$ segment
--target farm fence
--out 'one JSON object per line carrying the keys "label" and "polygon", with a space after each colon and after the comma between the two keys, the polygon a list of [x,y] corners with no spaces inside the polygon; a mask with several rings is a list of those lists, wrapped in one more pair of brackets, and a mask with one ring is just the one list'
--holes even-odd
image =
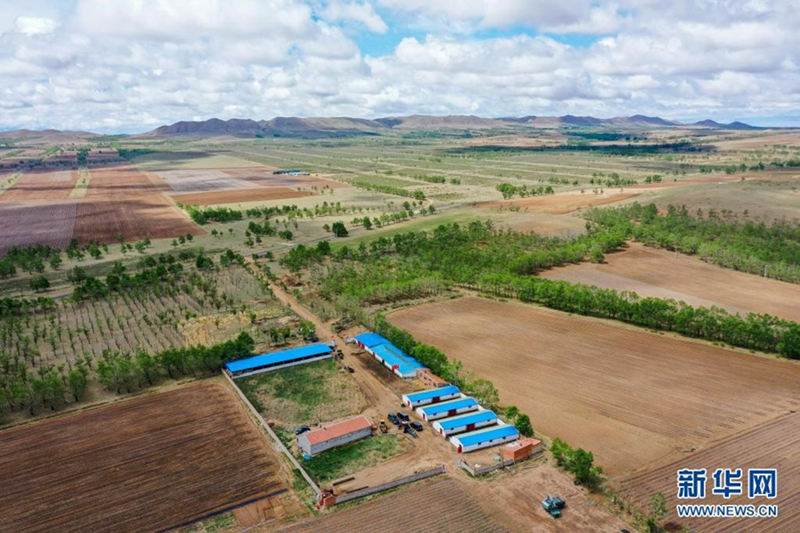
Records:
{"label": "farm fence", "polygon": [[223,370],[222,374],[230,385],[236,392],[238,396],[258,422],[273,440],[278,448],[289,460],[300,473],[313,490],[316,498],[320,496],[321,490],[289,450],[262,417],[240,389],[236,385],[231,377]]}
{"label": "farm fence", "polygon": [[442,474],[446,472],[444,464],[432,469],[401,478],[396,479],[386,483],[372,487],[368,487],[344,494],[340,496],[336,495],[336,504],[342,503],[363,497],[409,483]]}

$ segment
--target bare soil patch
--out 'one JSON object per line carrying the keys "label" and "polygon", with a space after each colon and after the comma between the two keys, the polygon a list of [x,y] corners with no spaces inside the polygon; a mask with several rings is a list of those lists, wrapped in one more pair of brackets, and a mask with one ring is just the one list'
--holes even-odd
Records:
{"label": "bare soil patch", "polygon": [[767,313],[800,323],[800,285],[773,280],[708,264],[695,257],[655,248],[650,248],[638,243],[631,243],[625,251],[606,255],[606,262],[601,264],[587,263],[558,267],[542,273],[541,277],[591,285],[623,291],[632,291],[644,296],[681,300],[691,305],[708,307],[717,306],[734,313]]}
{"label": "bare soil patch", "polygon": [[583,194],[565,194],[509,199],[477,203],[476,206],[481,208],[502,209],[515,208],[528,209],[553,214],[563,214],[590,207],[615,203],[637,196],[639,193],[608,194],[600,195],[589,193]]}
{"label": "bare soil patch", "polygon": [[285,199],[308,196],[312,194],[311,192],[294,190],[287,187],[258,187],[254,188],[225,190],[210,192],[191,193],[174,195],[171,197],[177,202],[187,205],[209,205],[269,200]]}
{"label": "bare soil patch", "polygon": [[620,476],[730,434],[744,430],[800,406],[800,366],[794,362],[758,356],[588,318],[517,303],[504,303],[481,298],[468,297],[406,309],[390,314],[390,320],[422,341],[438,347],[479,376],[490,379],[498,387],[502,403],[516,405],[531,416],[534,428],[551,437],[561,437],[574,446],[590,450],[610,475]]}
{"label": "bare soil patch", "polygon": [[[578,532],[619,531],[630,526],[605,508],[601,497],[591,494],[585,488],[575,485],[572,476],[559,468],[545,458],[522,463],[510,473],[504,472],[476,482],[459,475],[459,481],[470,492],[486,513],[513,531],[541,532],[545,533],[554,531],[567,533]],[[567,505],[561,517],[556,520],[543,510],[540,503],[548,494],[556,495],[565,499]]]}
{"label": "bare soil patch", "polygon": [[[621,495],[643,509],[649,509],[650,496],[661,491],[667,498],[667,508],[674,511],[666,520],[687,525],[693,531],[746,531],[751,532],[800,531],[800,434],[800,413],[792,413],[745,432],[734,435],[695,453],[650,471],[632,477],[621,482]],[[774,518],[677,519],[674,510],[676,504],[693,502],[677,500],[676,471],[683,468],[707,468],[709,480],[706,499],[699,502],[705,504],[779,504],[779,516]],[[773,500],[763,498],[747,499],[747,468],[778,468],[778,483],[777,498]],[[711,474],[718,468],[742,468],[744,494],[725,500],[720,496],[711,494]]]}
{"label": "bare soil patch", "polygon": [[220,383],[207,382],[117,403],[104,407],[0,432],[0,503],[4,510],[0,517],[0,529],[7,531],[134,531],[166,529],[252,499],[265,497],[287,487],[278,472],[276,458],[229,388]]}

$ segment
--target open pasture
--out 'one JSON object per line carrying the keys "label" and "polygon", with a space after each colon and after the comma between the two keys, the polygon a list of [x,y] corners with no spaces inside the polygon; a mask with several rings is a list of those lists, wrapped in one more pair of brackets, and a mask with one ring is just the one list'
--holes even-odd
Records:
{"label": "open pasture", "polygon": [[451,357],[463,361],[465,368],[494,382],[504,405],[514,404],[531,417],[534,428],[551,437],[561,437],[573,446],[594,451],[598,463],[612,476],[622,476],[733,433],[742,431],[800,406],[800,366],[795,362],[768,358],[555,311],[517,303],[503,303],[486,299],[469,297],[405,309],[388,315],[391,322],[413,334],[419,341],[436,346]]}
{"label": "open pasture", "polygon": [[115,403],[111,405],[0,432],[0,531],[151,531],[168,529],[235,505],[270,496],[286,488],[275,456],[231,390],[220,382],[207,382]]}
{"label": "open pasture", "polygon": [[650,497],[660,491],[666,496],[668,509],[674,509],[676,504],[690,502],[677,500],[676,471],[683,468],[707,468],[711,485],[711,473],[718,468],[743,468],[743,487],[746,492],[747,468],[778,468],[778,483],[777,498],[773,500],[762,498],[748,500],[746,494],[726,500],[720,496],[711,495],[707,486],[708,499],[701,501],[705,504],[778,504],[780,509],[778,517],[772,518],[678,519],[674,513],[666,520],[684,524],[694,531],[730,532],[737,531],[759,532],[796,531],[800,528],[800,413],[791,413],[752,429],[733,435],[695,453],[689,454],[678,460],[624,480],[620,483],[622,495],[642,509],[649,509]]}
{"label": "open pasture", "polygon": [[692,306],[721,307],[731,312],[745,315],[749,312],[770,314],[800,323],[800,285],[769,279],[708,264],[695,257],[645,246],[639,243],[631,243],[625,251],[607,255],[604,263],[584,263],[554,268],[542,273],[541,277],[591,285],[622,291],[632,291],[644,297],[670,298],[684,301]]}

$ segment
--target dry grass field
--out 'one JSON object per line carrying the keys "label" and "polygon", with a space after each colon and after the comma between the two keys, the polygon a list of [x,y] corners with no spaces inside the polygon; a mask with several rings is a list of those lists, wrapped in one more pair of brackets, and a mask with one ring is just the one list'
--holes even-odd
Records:
{"label": "dry grass field", "polygon": [[516,405],[531,416],[534,428],[551,437],[561,437],[574,446],[588,448],[611,476],[619,477],[706,445],[716,439],[746,429],[800,407],[800,364],[726,349],[518,303],[505,303],[479,298],[463,298],[401,310],[388,316],[392,323],[410,332],[418,340],[438,347],[478,376],[490,379],[498,387],[502,403]]}
{"label": "dry grass field", "polygon": [[700,451],[650,471],[636,475],[621,482],[621,495],[643,508],[648,508],[650,497],[657,492],[663,492],[667,499],[667,509],[674,509],[676,504],[684,502],[677,501],[676,471],[683,468],[706,468],[710,475],[716,468],[742,468],[745,477],[743,487],[746,487],[746,473],[748,468],[778,468],[778,483],[777,498],[771,501],[761,497],[750,501],[746,495],[732,497],[726,501],[721,496],[711,495],[708,488],[708,499],[701,502],[712,504],[779,504],[779,515],[775,518],[754,519],[750,518],[728,519],[678,519],[673,512],[666,520],[687,525],[693,531],[734,532],[742,531],[757,532],[798,531],[800,527],[800,413],[792,413],[724,439]]}
{"label": "dry grass field", "polygon": [[631,291],[644,296],[681,300],[693,306],[720,307],[734,313],[746,314],[750,312],[770,314],[800,323],[800,285],[769,279],[708,264],[695,257],[655,248],[650,248],[638,243],[631,243],[625,251],[607,255],[604,264],[584,263],[555,268],[542,273],[541,277],[591,285],[622,291]]}
{"label": "dry grass field", "polygon": [[231,390],[220,382],[207,382],[115,403],[111,405],[16,428],[0,433],[0,531],[127,531],[164,530],[250,500],[267,497],[286,488],[272,451]]}
{"label": "dry grass field", "polygon": [[516,208],[541,212],[555,215],[568,213],[585,208],[610,204],[633,198],[639,194],[627,193],[622,194],[613,192],[601,194],[586,193],[582,194],[566,194],[508,199],[477,203],[478,208],[503,209]]}

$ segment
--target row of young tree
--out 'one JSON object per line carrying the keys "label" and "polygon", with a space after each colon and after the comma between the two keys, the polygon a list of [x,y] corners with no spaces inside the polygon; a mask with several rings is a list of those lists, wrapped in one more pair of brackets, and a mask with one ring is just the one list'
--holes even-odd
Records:
{"label": "row of young tree", "polygon": [[592,488],[596,488],[603,482],[602,473],[602,468],[593,464],[594,460],[593,454],[581,448],[574,449],[560,438],[555,438],[551,444],[550,450],[556,460],[557,464],[573,474],[577,483]]}
{"label": "row of young tree", "polygon": [[134,354],[117,352],[105,352],[97,364],[97,379],[107,390],[117,393],[126,393],[136,391],[156,384],[163,378],[175,379],[187,376],[203,376],[219,372],[223,364],[232,360],[248,357],[253,354],[254,340],[247,332],[242,332],[234,339],[211,346],[198,345],[164,350],[156,355],[152,355],[140,350]]}
{"label": "row of young tree", "polygon": [[505,200],[517,196],[523,197],[555,194],[552,186],[548,185],[546,186],[528,187],[527,184],[517,185],[509,183],[501,183],[496,186],[496,188],[502,195]]}
{"label": "row of young tree", "polygon": [[635,203],[625,207],[593,210],[586,215],[591,224],[653,246],[699,256],[703,260],[724,267],[800,284],[800,224],[778,221],[769,225],[762,222],[723,219],[715,210],[709,210],[706,214],[699,210],[692,217],[685,206],[678,207],[670,205],[664,213],[660,213],[655,204],[644,205]]}
{"label": "row of young tree", "polygon": [[595,250],[602,253],[618,246],[625,240],[625,234],[617,228],[594,228],[586,235],[570,239],[558,239],[495,230],[490,223],[475,222],[463,227],[456,224],[438,226],[432,233],[405,233],[359,245],[358,249],[340,248],[324,266],[324,273],[319,282],[321,295],[333,302],[345,302],[353,310],[359,303],[373,304],[431,296],[450,284],[457,284],[481,291],[537,303],[563,311],[614,319],[654,329],[673,331],[686,335],[756,350],[779,353],[789,358],[800,358],[800,325],[768,315],[732,315],[719,308],[692,307],[682,302],[658,298],[641,298],[635,294],[530,276],[541,269],[591,257]]}
{"label": "row of young tree", "polygon": [[374,183],[370,181],[360,179],[350,180],[350,185],[363,189],[394,195],[412,198],[421,201],[427,199],[423,191],[419,189],[413,190],[409,190],[393,186]]}
{"label": "row of young tree", "polygon": [[248,333],[242,332],[236,338],[223,343],[210,346],[199,345],[179,348],[171,348],[154,355],[141,350],[133,354],[107,351],[95,362],[90,357],[80,358],[74,363],[57,367],[49,366],[30,371],[24,361],[0,351],[0,419],[10,412],[26,411],[33,416],[45,410],[58,410],[70,403],[76,403],[84,399],[90,381],[94,376],[105,389],[118,394],[134,392],[154,385],[166,378],[176,379],[187,376],[203,376],[219,372],[225,362],[253,355],[254,341]]}
{"label": "row of young tree", "polygon": [[91,365],[91,358],[82,358],[69,365],[40,367],[35,371],[29,370],[24,360],[5,352],[0,352],[0,421],[9,413],[16,411],[25,411],[34,416],[47,409],[59,410],[69,403],[79,402],[84,398],[88,385],[88,378]]}

